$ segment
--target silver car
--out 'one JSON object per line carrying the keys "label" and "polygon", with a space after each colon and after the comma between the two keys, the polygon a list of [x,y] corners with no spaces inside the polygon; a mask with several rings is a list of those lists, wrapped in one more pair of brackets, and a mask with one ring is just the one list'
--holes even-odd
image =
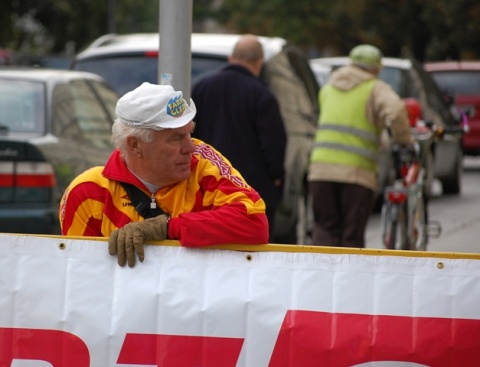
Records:
{"label": "silver car", "polygon": [[52,70],[36,68],[19,68],[8,67],[0,69],[0,232],[47,234],[59,234],[58,211],[60,198],[69,182],[80,173],[90,167],[104,164],[114,148],[110,140],[115,106],[119,95],[109,87],[101,77],[90,73],[66,70]]}

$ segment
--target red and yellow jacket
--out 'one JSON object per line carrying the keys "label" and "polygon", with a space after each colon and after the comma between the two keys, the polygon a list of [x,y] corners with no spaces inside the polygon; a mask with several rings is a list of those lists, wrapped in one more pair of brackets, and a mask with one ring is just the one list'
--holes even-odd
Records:
{"label": "red and yellow jacket", "polygon": [[[263,244],[268,242],[268,223],[265,213],[265,203],[254,189],[249,186],[237,170],[215,149],[199,140],[193,139],[196,149],[191,161],[191,175],[187,180],[159,189],[155,196],[156,203],[171,216],[168,227],[168,238],[179,240],[182,245],[193,247],[232,243],[241,244]],[[67,188],[60,204],[59,217],[63,235],[74,236],[89,236],[108,237],[114,229],[119,228],[130,222],[143,220],[134,207],[125,190],[118,181],[134,184],[150,196],[149,190],[127,168],[119,152],[115,150],[104,167],[94,167],[79,175]]]}

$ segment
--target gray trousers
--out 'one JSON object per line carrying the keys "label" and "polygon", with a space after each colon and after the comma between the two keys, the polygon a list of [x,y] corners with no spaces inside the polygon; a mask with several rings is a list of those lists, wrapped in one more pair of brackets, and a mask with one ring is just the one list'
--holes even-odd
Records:
{"label": "gray trousers", "polygon": [[318,245],[342,247],[354,247],[361,248],[365,247],[365,232],[368,220],[373,208],[375,193],[371,190],[365,187],[359,185],[347,183],[320,181],[314,181],[309,183],[309,188],[313,201],[314,224],[312,240],[312,245]]}

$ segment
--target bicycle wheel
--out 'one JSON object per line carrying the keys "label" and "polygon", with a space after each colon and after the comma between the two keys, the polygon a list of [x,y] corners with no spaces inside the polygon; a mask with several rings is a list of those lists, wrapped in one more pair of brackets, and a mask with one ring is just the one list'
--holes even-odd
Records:
{"label": "bicycle wheel", "polygon": [[384,246],[388,249],[407,250],[409,246],[408,245],[407,233],[406,210],[405,205],[397,204],[387,202],[382,209],[382,218],[383,238]]}
{"label": "bicycle wheel", "polygon": [[412,213],[411,220],[409,224],[409,234],[410,250],[425,251],[428,240],[427,219],[427,214],[426,199],[425,195],[419,195],[416,199],[414,205],[414,209]]}
{"label": "bicycle wheel", "polygon": [[396,249],[406,250],[410,250],[410,245],[408,237],[408,228],[407,217],[408,219],[407,211],[407,207],[406,203],[398,206],[398,221],[397,230],[398,240],[397,244]]}
{"label": "bicycle wheel", "polygon": [[383,237],[383,241],[385,248],[390,249],[394,249],[395,247],[397,230],[398,210],[398,204],[393,204],[389,202],[385,202],[382,208],[382,221]]}

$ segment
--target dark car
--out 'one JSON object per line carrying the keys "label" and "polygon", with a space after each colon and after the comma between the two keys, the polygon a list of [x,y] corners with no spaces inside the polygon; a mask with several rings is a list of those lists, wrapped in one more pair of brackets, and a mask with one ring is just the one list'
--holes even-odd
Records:
{"label": "dark car", "polygon": [[[287,152],[285,161],[286,177],[283,196],[276,215],[274,241],[278,243],[304,243],[304,238],[307,231],[305,217],[306,188],[305,181],[308,164],[309,154],[315,129],[318,110],[317,95],[319,88],[318,83],[309,65],[308,60],[302,52],[282,38],[276,37],[259,37],[264,49],[266,63],[263,73],[263,77],[278,100],[288,136]],[[121,95],[135,88],[145,81],[157,84],[158,76],[159,36],[157,32],[147,34],[105,35],[96,40],[73,59],[72,68],[100,74]],[[193,33],[191,37],[192,72],[191,77],[192,85],[199,79],[208,74],[219,70],[227,64],[229,55],[240,35],[226,34],[213,34]]]}
{"label": "dark car", "polygon": [[[461,119],[455,105],[447,103],[432,77],[426,72],[421,64],[414,60],[394,58],[382,58],[383,66],[379,78],[390,84],[397,94],[405,100],[416,100],[421,108],[422,120],[428,121],[440,126],[459,126]],[[444,194],[460,194],[463,168],[462,132],[450,132],[445,134],[444,138],[436,142],[434,148],[433,176],[441,182]],[[317,65],[329,66],[334,69],[351,62],[348,57],[333,57],[331,58],[319,58],[310,60],[313,70],[317,72],[319,80],[325,80],[325,70]],[[383,162],[388,166],[383,168],[383,172],[389,172],[389,163],[387,159]],[[390,176],[386,173],[382,179],[388,180]],[[383,181],[383,186],[387,185],[389,181]]]}
{"label": "dark car", "polygon": [[110,140],[116,102],[119,95],[109,87],[101,77],[90,73],[66,70],[54,70],[34,68],[9,68],[0,68],[0,232],[46,234],[59,234],[58,214],[59,202],[65,189],[72,179],[87,168],[105,163],[113,148]]}
{"label": "dark car", "polygon": [[463,154],[475,156],[480,155],[480,61],[446,61],[444,62],[430,62],[424,64],[424,68],[433,78],[440,88],[446,95],[454,98],[456,104],[468,117],[468,133],[464,134],[463,139]]}

